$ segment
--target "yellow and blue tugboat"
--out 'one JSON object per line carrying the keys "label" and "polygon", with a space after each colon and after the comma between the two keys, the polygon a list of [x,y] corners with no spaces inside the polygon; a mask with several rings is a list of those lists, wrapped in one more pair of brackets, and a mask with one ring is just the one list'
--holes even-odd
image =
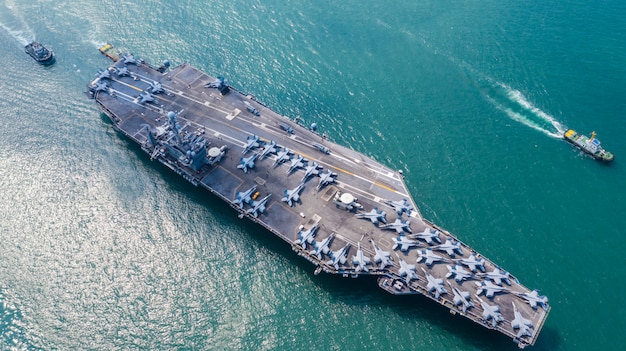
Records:
{"label": "yellow and blue tugboat", "polygon": [[25,52],[28,54],[39,63],[43,65],[50,65],[55,62],[55,58],[53,52],[45,47],[39,42],[34,41],[25,46]]}
{"label": "yellow and blue tugboat", "polygon": [[596,137],[596,133],[592,131],[591,138],[581,134],[578,134],[575,130],[569,129],[564,134],[565,141],[566,140],[584,152],[588,154],[594,158],[605,162],[609,162],[614,159],[614,155],[610,152],[603,149],[600,142]]}

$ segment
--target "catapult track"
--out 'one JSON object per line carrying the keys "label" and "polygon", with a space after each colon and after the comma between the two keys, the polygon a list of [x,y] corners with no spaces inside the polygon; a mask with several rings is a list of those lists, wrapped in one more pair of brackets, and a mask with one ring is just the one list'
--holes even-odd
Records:
{"label": "catapult track", "polygon": [[[422,294],[473,321],[509,336],[521,347],[534,344],[549,312],[547,299],[538,305],[527,298],[536,294],[451,234],[422,218],[399,173],[360,153],[336,144],[295,122],[274,112],[251,96],[229,87],[230,92],[222,95],[219,89],[205,87],[216,79],[184,63],[163,74],[144,62],[126,63],[121,58],[108,69],[109,77],[101,76],[90,84],[92,96],[117,129],[141,146],[144,151],[195,185],[203,187],[220,198],[245,217],[262,226],[291,245],[297,253],[317,266],[317,270],[350,277],[366,274],[378,276],[378,286],[393,294]],[[205,143],[211,149],[203,163],[192,165],[192,159]],[[270,152],[258,157],[273,143],[281,150],[289,149],[285,162],[278,162],[280,153]],[[518,336],[520,330],[511,324],[519,313],[525,318],[527,334]],[[500,290],[488,298],[485,284],[493,282]],[[153,101],[143,102],[141,95],[154,88]],[[299,200],[289,201],[287,190],[298,189]],[[496,316],[485,315],[485,306],[498,306]],[[389,266],[375,261],[381,253],[389,260]],[[457,292],[465,294],[465,304],[454,300]],[[466,264],[471,258],[482,262],[478,267]],[[303,157],[303,165],[292,168],[299,155]],[[321,177],[326,171],[333,175],[327,183]],[[307,175],[314,163],[320,166]],[[116,75],[126,67],[128,74]],[[498,278],[494,272],[506,273]],[[161,92],[154,87],[158,81]]]}

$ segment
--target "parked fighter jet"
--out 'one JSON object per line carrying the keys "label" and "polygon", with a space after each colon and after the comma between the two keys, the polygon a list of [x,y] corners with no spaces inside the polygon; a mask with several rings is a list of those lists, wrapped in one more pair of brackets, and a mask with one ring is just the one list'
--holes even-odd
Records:
{"label": "parked fighter jet", "polygon": [[457,283],[461,284],[463,280],[467,279],[471,279],[475,277],[474,274],[471,273],[467,271],[463,268],[463,266],[457,264],[453,266],[447,265],[447,268],[449,272],[446,274],[446,278],[448,278],[453,277],[457,282]]}
{"label": "parked fighter jet", "polygon": [[402,214],[405,212],[409,215],[412,210],[414,210],[414,207],[410,204],[406,198],[405,199],[398,201],[394,201],[388,200],[384,202],[395,209],[399,217],[402,217]]}
{"label": "parked fighter jet", "polygon": [[452,290],[454,295],[453,302],[455,306],[463,305],[461,306],[463,313],[466,313],[469,308],[474,307],[474,304],[471,302],[470,293],[465,291],[462,291],[457,288],[453,286],[448,282],[448,284]]}
{"label": "parked fighter jet", "polygon": [[441,243],[439,236],[440,231],[428,227],[426,228],[425,228],[423,232],[409,235],[412,238],[425,240],[427,244],[431,245],[434,244],[434,241]]}
{"label": "parked fighter jet", "polygon": [[285,131],[291,134],[294,134],[295,132],[293,128],[288,125],[284,123],[279,123],[279,127]]}
{"label": "parked fighter jet", "polygon": [[320,260],[322,259],[322,255],[324,254],[328,254],[330,251],[330,247],[331,243],[334,238],[334,234],[331,234],[320,242],[316,241],[312,243],[314,249],[310,251],[309,254],[314,255]]}
{"label": "parked fighter jet", "polygon": [[458,241],[453,241],[449,239],[447,239],[445,243],[435,246],[432,247],[432,249],[441,251],[445,251],[449,256],[453,258],[455,257],[455,253],[457,253],[461,256],[463,254],[461,249],[460,244]]}
{"label": "parked fighter jet", "polygon": [[457,261],[460,263],[468,267],[472,272],[476,272],[477,267],[480,271],[485,272],[484,264],[485,260],[482,258],[477,258],[475,254],[473,254],[469,256],[471,257],[466,258],[462,258]]}
{"label": "parked fighter jet", "polygon": [[522,298],[523,299],[535,310],[538,305],[540,306],[545,310],[549,309],[548,308],[548,298],[545,296],[539,296],[538,294],[538,290],[534,290],[530,293],[517,293],[516,295]]}
{"label": "parked fighter jet", "polygon": [[135,59],[133,54],[131,53],[128,54],[123,56],[123,60],[122,58],[124,64],[137,64],[137,60]]}
{"label": "parked fighter jet", "polygon": [[346,263],[346,259],[350,245],[348,242],[347,244],[338,250],[334,251],[331,251],[330,256],[330,260],[326,262],[327,265],[331,265],[337,270],[339,270],[339,265],[342,265]]}
{"label": "parked fighter jet", "polygon": [[446,260],[445,258],[434,253],[431,249],[427,248],[428,249],[420,250],[418,252],[418,256],[417,261],[418,263],[422,261],[428,266],[430,267],[433,263],[440,262],[445,262]]}
{"label": "parked fighter jet", "polygon": [[291,160],[291,164],[287,172],[287,174],[289,174],[296,170],[296,169],[304,167],[308,161],[299,154],[298,154],[296,158]]}
{"label": "parked fighter jet", "polygon": [[387,224],[380,226],[381,229],[395,230],[398,234],[403,234],[404,230],[411,234],[410,224],[409,220],[403,221],[399,218],[397,218],[393,223]]}
{"label": "parked fighter jet", "polygon": [[483,319],[486,321],[492,320],[492,327],[495,328],[499,322],[503,321],[503,318],[499,311],[499,305],[490,305],[482,300],[477,294],[476,296],[480,303],[483,310],[482,315]]}
{"label": "parked fighter jet", "polygon": [[290,155],[294,153],[286,147],[283,151],[278,152],[277,157],[272,166],[275,167],[279,165],[281,163],[285,161],[290,160],[291,156]]}
{"label": "parked fighter jet", "polygon": [[103,70],[99,70],[97,76],[99,77],[96,79],[100,80],[105,79],[109,79],[111,78],[110,71],[107,69]]}
{"label": "parked fighter jet", "polygon": [[126,76],[130,76],[130,72],[128,70],[126,66],[116,67],[116,73],[118,77]]}
{"label": "parked fighter jet", "polygon": [[315,234],[319,227],[318,225],[315,225],[310,228],[306,230],[301,230],[297,233],[298,237],[299,238],[294,241],[295,244],[299,244],[303,249],[307,249],[307,244],[312,244],[314,239]]}
{"label": "parked fighter jet", "polygon": [[407,264],[403,259],[398,256],[397,256],[399,260],[400,266],[398,272],[401,277],[406,277],[405,280],[407,284],[412,280],[417,280],[420,278],[416,275],[415,270],[416,269],[415,265]]}
{"label": "parked fighter jet", "polygon": [[373,224],[378,225],[379,221],[386,224],[386,214],[385,212],[374,207],[370,212],[364,213],[359,213],[354,215],[358,218],[365,219],[369,219]]}
{"label": "parked fighter jet", "polygon": [[312,147],[313,146],[318,150],[326,154],[330,154],[330,149],[325,146],[319,143],[312,143]]}
{"label": "parked fighter jet", "polygon": [[248,136],[246,139],[246,144],[243,149],[242,154],[244,154],[251,150],[251,149],[256,148],[260,146],[259,137],[256,135],[252,135],[254,136]]}
{"label": "parked fighter jet", "polygon": [[305,167],[305,173],[302,179],[302,182],[306,182],[307,178],[312,175],[317,175],[319,174],[319,170],[323,168],[316,163],[317,162],[312,162],[312,164],[308,166]]}
{"label": "parked fighter jet", "polygon": [[421,268],[425,275],[428,282],[427,287],[427,288],[430,293],[434,293],[436,299],[440,299],[438,298],[443,294],[447,294],[447,290],[445,288],[443,284],[443,279],[436,278],[430,274],[426,272],[423,268]]}
{"label": "parked fighter jet", "polygon": [[136,98],[135,102],[139,104],[142,104],[155,101],[155,99],[151,94],[151,93],[147,91],[143,91],[143,92],[139,94],[140,95]]}
{"label": "parked fighter jet", "polygon": [[90,89],[93,93],[104,92],[109,92],[109,88],[108,84],[104,81],[98,80],[95,84],[90,87]]}
{"label": "parked fighter jet", "polygon": [[253,169],[255,165],[255,161],[258,156],[256,153],[246,158],[240,158],[240,164],[236,166],[238,167],[236,168],[242,169],[246,174],[248,171],[248,169]]}
{"label": "parked fighter jet", "polygon": [[497,293],[502,293],[500,292],[508,293],[509,291],[508,289],[497,285],[495,285],[489,281],[486,281],[482,282],[475,282],[478,287],[477,291],[477,295],[479,295],[484,292],[485,296],[489,298],[491,298]]}
{"label": "parked fighter jet", "polygon": [[150,83],[150,87],[149,89],[152,94],[164,93],[164,90],[161,83],[156,81],[154,81]]}
{"label": "parked fighter jet", "polygon": [[369,270],[367,266],[368,264],[372,264],[370,258],[365,255],[364,255],[363,251],[360,246],[360,242],[359,241],[357,250],[356,255],[354,255],[352,259],[352,263],[355,267],[355,273],[360,273],[358,272],[363,271],[368,272]]}
{"label": "parked fighter jet", "polygon": [[511,284],[510,277],[510,273],[506,272],[507,271],[502,271],[498,268],[493,268],[495,269],[491,272],[483,273],[479,275],[491,280],[496,284],[501,286],[503,281],[508,285],[510,286]]}
{"label": "parked fighter jet", "polygon": [[523,317],[521,313],[517,310],[516,306],[513,301],[512,303],[514,311],[514,318],[511,322],[511,325],[514,330],[519,329],[517,336],[519,338],[526,336],[532,336],[531,328],[535,328],[534,327],[531,321]]}
{"label": "parked fighter jet", "polygon": [[420,246],[420,243],[416,241],[410,240],[405,236],[404,235],[400,235],[399,237],[394,238],[394,245],[392,249],[394,250],[398,248],[399,247],[401,251],[405,252],[410,249],[410,247],[416,246]]}
{"label": "parked fighter jet", "polygon": [[374,262],[379,263],[379,269],[383,270],[386,266],[390,266],[393,265],[390,258],[390,252],[386,251],[384,251],[377,246],[373,240],[370,240],[373,246],[375,251]]}
{"label": "parked fighter jet", "polygon": [[320,181],[316,189],[319,190],[324,186],[332,183],[335,182],[335,178],[337,175],[337,173],[332,172],[328,170],[324,173],[320,174]]}
{"label": "parked fighter jet", "polygon": [[281,199],[282,202],[286,202],[289,206],[293,206],[293,202],[296,201],[294,202],[300,201],[300,196],[299,194],[302,190],[304,186],[304,183],[300,183],[294,188],[290,190],[289,189],[285,190],[285,195],[286,196]]}
{"label": "parked fighter jet", "polygon": [[263,199],[257,201],[253,201],[251,205],[252,207],[246,211],[248,212],[246,213],[252,214],[257,219],[258,215],[264,213],[266,209],[266,205],[268,201],[271,197],[271,194],[266,195]]}
{"label": "parked fighter jet", "polygon": [[252,195],[256,190],[256,184],[249,189],[245,191],[236,193],[236,197],[234,201],[233,199],[233,203],[237,205],[241,208],[243,208],[244,204],[248,203],[248,204],[252,201],[251,197]]}
{"label": "parked fighter jet", "polygon": [[258,160],[262,160],[266,156],[270,154],[276,153],[280,148],[281,147],[277,147],[276,141],[272,140],[268,143],[270,144],[265,144],[263,149],[259,154]]}
{"label": "parked fighter jet", "polygon": [[217,77],[217,79],[211,82],[204,84],[205,87],[211,88],[215,88],[220,89],[227,84],[226,80],[222,77]]}

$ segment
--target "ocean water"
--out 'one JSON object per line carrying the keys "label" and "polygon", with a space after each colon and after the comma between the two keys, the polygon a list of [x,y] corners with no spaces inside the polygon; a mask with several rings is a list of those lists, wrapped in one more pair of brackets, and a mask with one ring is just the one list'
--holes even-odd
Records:
{"label": "ocean water", "polygon": [[[330,138],[405,172],[407,184],[423,215],[451,232],[519,278],[522,283],[547,295],[553,308],[533,350],[619,350],[626,323],[625,264],[626,161],[626,3],[619,1],[418,1],[392,2],[277,0],[255,1],[66,1],[0,0],[0,268],[0,350],[142,349],[147,350],[202,350],[225,349],[260,350],[516,350],[510,339],[480,327],[419,296],[393,297],[378,289],[372,280],[313,275],[314,267],[294,254],[287,245],[226,209],[221,202],[153,162],[114,129],[83,92],[99,68],[110,64],[96,49],[108,41],[152,62],[190,63],[213,75],[224,75],[232,85],[252,93],[281,114],[316,122]],[[589,134],[593,130],[617,159],[607,166],[582,155],[559,137],[567,127]],[[56,51],[57,63],[42,68],[23,52],[23,45],[35,38]]]}

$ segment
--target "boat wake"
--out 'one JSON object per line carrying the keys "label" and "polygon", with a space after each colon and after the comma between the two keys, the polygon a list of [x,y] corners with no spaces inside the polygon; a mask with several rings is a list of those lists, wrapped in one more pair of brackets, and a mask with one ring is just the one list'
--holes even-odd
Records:
{"label": "boat wake", "polygon": [[15,8],[15,4],[8,4],[5,2],[4,6],[6,10],[0,8],[0,27],[8,33],[15,39],[21,43],[24,46],[35,40],[34,32],[29,26],[22,16]]}
{"label": "boat wake", "polygon": [[510,118],[531,128],[541,132],[551,137],[558,138],[562,138],[566,128],[552,116],[534,105],[518,90],[512,88],[503,83],[492,81],[490,87],[482,91],[484,96],[492,105],[506,114]]}

